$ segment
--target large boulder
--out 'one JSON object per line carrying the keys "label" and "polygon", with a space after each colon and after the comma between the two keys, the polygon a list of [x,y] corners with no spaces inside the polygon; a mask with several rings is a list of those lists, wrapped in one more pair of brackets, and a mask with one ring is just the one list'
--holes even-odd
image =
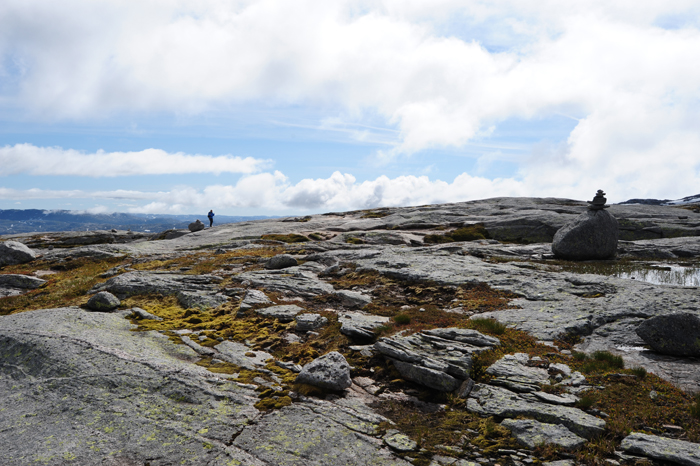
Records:
{"label": "large boulder", "polygon": [[94,311],[103,312],[109,312],[115,310],[121,303],[119,299],[111,293],[103,291],[96,294],[89,299],[87,303],[87,308]]}
{"label": "large boulder", "polygon": [[659,353],[678,356],[700,356],[700,316],[692,313],[677,313],[653,317],[644,321],[637,327],[636,332],[653,350]]}
{"label": "large boulder", "polygon": [[334,351],[320,357],[303,367],[302,371],[297,377],[296,382],[315,386],[323,389],[340,391],[348,388],[353,384],[350,375],[350,367],[344,357],[339,353]]}
{"label": "large boulder", "polygon": [[29,262],[35,259],[37,255],[34,251],[22,243],[15,241],[7,241],[0,243],[0,266],[21,264]]}
{"label": "large boulder", "polygon": [[542,423],[536,420],[522,419],[504,419],[501,424],[504,427],[508,428],[519,443],[529,448],[535,448],[540,445],[551,444],[559,446],[565,449],[575,449],[580,447],[587,443],[585,439],[575,434],[565,427],[557,424]]}
{"label": "large boulder", "polygon": [[194,232],[204,230],[205,226],[198,218],[196,221],[191,223],[188,226],[188,230],[189,228],[190,232]]}
{"label": "large boulder", "polygon": [[268,260],[268,261],[265,265],[266,269],[277,270],[299,265],[298,264],[298,261],[292,256],[288,254],[281,254],[275,256]]}
{"label": "large boulder", "polygon": [[36,289],[47,283],[45,280],[39,278],[21,274],[0,274],[0,286],[23,289]]}
{"label": "large boulder", "polygon": [[621,442],[620,448],[627,453],[646,456],[660,461],[689,466],[700,466],[700,444],[690,442],[636,432],[633,432]]}
{"label": "large boulder", "polygon": [[557,231],[553,238],[552,251],[556,257],[568,260],[587,260],[608,259],[615,256],[619,237],[619,228],[617,220],[605,210],[588,210]]}

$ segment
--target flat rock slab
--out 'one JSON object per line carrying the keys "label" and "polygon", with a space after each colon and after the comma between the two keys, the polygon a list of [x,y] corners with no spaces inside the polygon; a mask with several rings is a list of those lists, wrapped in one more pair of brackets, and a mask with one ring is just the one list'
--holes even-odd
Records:
{"label": "flat rock slab", "polygon": [[305,297],[312,297],[320,295],[333,293],[333,286],[320,280],[316,275],[310,272],[283,270],[254,271],[241,273],[236,278],[242,282],[247,282],[252,286],[258,288],[264,288],[271,291],[276,291],[293,295]]}
{"label": "flat rock slab", "polygon": [[545,423],[562,425],[576,434],[588,439],[603,432],[605,421],[576,408],[552,405],[543,402],[531,401],[515,393],[504,388],[480,384],[476,384],[470,395],[467,404],[467,409],[478,414],[491,415],[506,418],[512,418],[520,416],[531,418]]}
{"label": "flat rock slab", "polygon": [[254,351],[242,343],[230,341],[225,341],[213,347],[220,353],[216,357],[249,370],[256,370],[265,366],[268,360],[274,357],[268,353],[263,351]]}
{"label": "flat rock slab", "polygon": [[392,430],[387,432],[383,439],[384,443],[393,449],[400,452],[406,452],[413,451],[417,449],[417,443],[411,439],[406,435],[399,432],[400,431]]}
{"label": "flat rock slab", "polygon": [[196,308],[196,309],[205,310],[215,308],[227,302],[228,298],[227,296],[219,293],[196,291],[198,292],[190,291],[179,291],[177,294],[178,303],[183,307],[187,309]]}
{"label": "flat rock slab", "polygon": [[255,393],[219,378],[193,363],[199,358],[189,347],[174,344],[157,332],[132,332],[134,325],[124,318],[130,312],[108,313],[88,313],[76,307],[32,311],[0,317],[0,371],[0,428],[2,432],[3,466],[18,466],[37,463],[59,464],[48,458],[70,458],[76,464],[99,464],[108,457],[121,464],[209,464],[224,465],[235,459],[249,465],[250,455],[223,445],[260,414],[252,405],[257,399]]}
{"label": "flat rock slab", "polygon": [[345,411],[342,419],[335,419],[319,414],[319,410],[305,404],[295,404],[273,412],[245,430],[234,440],[233,446],[261,459],[268,465],[291,466],[322,466],[335,465],[358,466],[372,465],[381,466],[411,466],[408,462],[392,455],[388,448],[383,448],[382,441],[364,433],[366,424],[373,428],[378,426],[363,416]]}
{"label": "flat rock slab", "polygon": [[263,316],[277,319],[281,322],[289,322],[293,321],[296,315],[304,311],[304,309],[296,305],[278,305],[276,306],[272,306],[255,310],[256,313]]}
{"label": "flat rock slab", "polygon": [[373,340],[376,338],[375,329],[388,323],[390,319],[387,317],[364,314],[357,312],[343,312],[338,314],[338,320],[341,324],[340,332],[345,335],[351,338],[361,340]]}
{"label": "flat rock slab", "polygon": [[575,449],[580,447],[586,443],[585,439],[573,433],[568,429],[560,425],[543,423],[533,420],[522,420],[506,419],[501,422],[501,425],[509,429],[519,443],[529,448],[534,448],[540,445],[547,444],[551,444],[559,446],[565,449]]}
{"label": "flat rock slab", "polygon": [[632,433],[621,442],[620,448],[627,453],[649,457],[658,460],[671,462],[686,466],[700,466],[700,444],[641,433]]}
{"label": "flat rock slab", "polygon": [[109,291],[121,299],[135,295],[154,293],[165,295],[172,295],[181,291],[188,292],[217,291],[219,283],[224,280],[220,277],[209,275],[190,275],[166,273],[140,272],[128,272],[108,279],[105,283],[96,286],[89,292]]}
{"label": "flat rock slab", "polygon": [[499,385],[504,385],[517,391],[526,392],[533,392],[538,390],[541,384],[548,383],[549,379],[549,374],[547,370],[536,367],[528,367],[520,361],[528,361],[528,354],[521,353],[525,358],[518,358],[517,355],[506,355],[486,369],[486,373],[496,377],[491,383]]}

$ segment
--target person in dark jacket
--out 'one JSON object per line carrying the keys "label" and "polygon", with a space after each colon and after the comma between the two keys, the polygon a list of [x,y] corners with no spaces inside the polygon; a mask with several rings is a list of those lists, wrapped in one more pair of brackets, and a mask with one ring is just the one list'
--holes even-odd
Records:
{"label": "person in dark jacket", "polygon": [[213,210],[210,210],[207,216],[210,222],[210,227],[212,227],[213,223],[213,221],[215,214],[214,215]]}

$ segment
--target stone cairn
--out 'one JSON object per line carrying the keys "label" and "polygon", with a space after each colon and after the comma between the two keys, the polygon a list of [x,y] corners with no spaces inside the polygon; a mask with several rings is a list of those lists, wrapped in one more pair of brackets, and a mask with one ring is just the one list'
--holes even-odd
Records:
{"label": "stone cairn", "polygon": [[619,237],[619,228],[617,220],[607,211],[606,199],[603,190],[598,190],[592,201],[588,201],[588,210],[558,230],[554,236],[552,247],[552,251],[557,258],[569,260],[593,260],[608,259],[615,256]]}
{"label": "stone cairn", "polygon": [[589,210],[595,210],[593,211],[601,210],[609,208],[609,205],[606,205],[607,199],[604,197],[606,193],[599,189],[594,197],[592,201],[587,201]]}

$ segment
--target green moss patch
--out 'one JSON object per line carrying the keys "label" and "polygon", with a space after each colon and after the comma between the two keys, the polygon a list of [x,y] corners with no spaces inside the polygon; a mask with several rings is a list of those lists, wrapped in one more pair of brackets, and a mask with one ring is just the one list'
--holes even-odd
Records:
{"label": "green moss patch", "polygon": [[424,242],[430,244],[435,244],[455,242],[471,241],[483,239],[490,239],[490,236],[483,224],[474,224],[454,230],[444,234],[436,234],[426,235],[424,238]]}
{"label": "green moss patch", "polygon": [[294,243],[307,242],[310,240],[305,236],[301,235],[292,233],[293,234],[268,234],[260,236],[264,240],[280,241],[286,243]]}
{"label": "green moss patch", "polygon": [[3,273],[31,274],[37,270],[53,269],[58,273],[41,277],[48,282],[40,288],[19,296],[0,298],[0,315],[7,315],[13,313],[39,309],[73,306],[79,306],[85,304],[89,298],[86,294],[91,288],[102,280],[99,275],[113,267],[125,263],[125,259],[121,258],[109,259],[98,261],[82,258],[57,262],[48,262],[39,260],[26,264],[3,267]]}

